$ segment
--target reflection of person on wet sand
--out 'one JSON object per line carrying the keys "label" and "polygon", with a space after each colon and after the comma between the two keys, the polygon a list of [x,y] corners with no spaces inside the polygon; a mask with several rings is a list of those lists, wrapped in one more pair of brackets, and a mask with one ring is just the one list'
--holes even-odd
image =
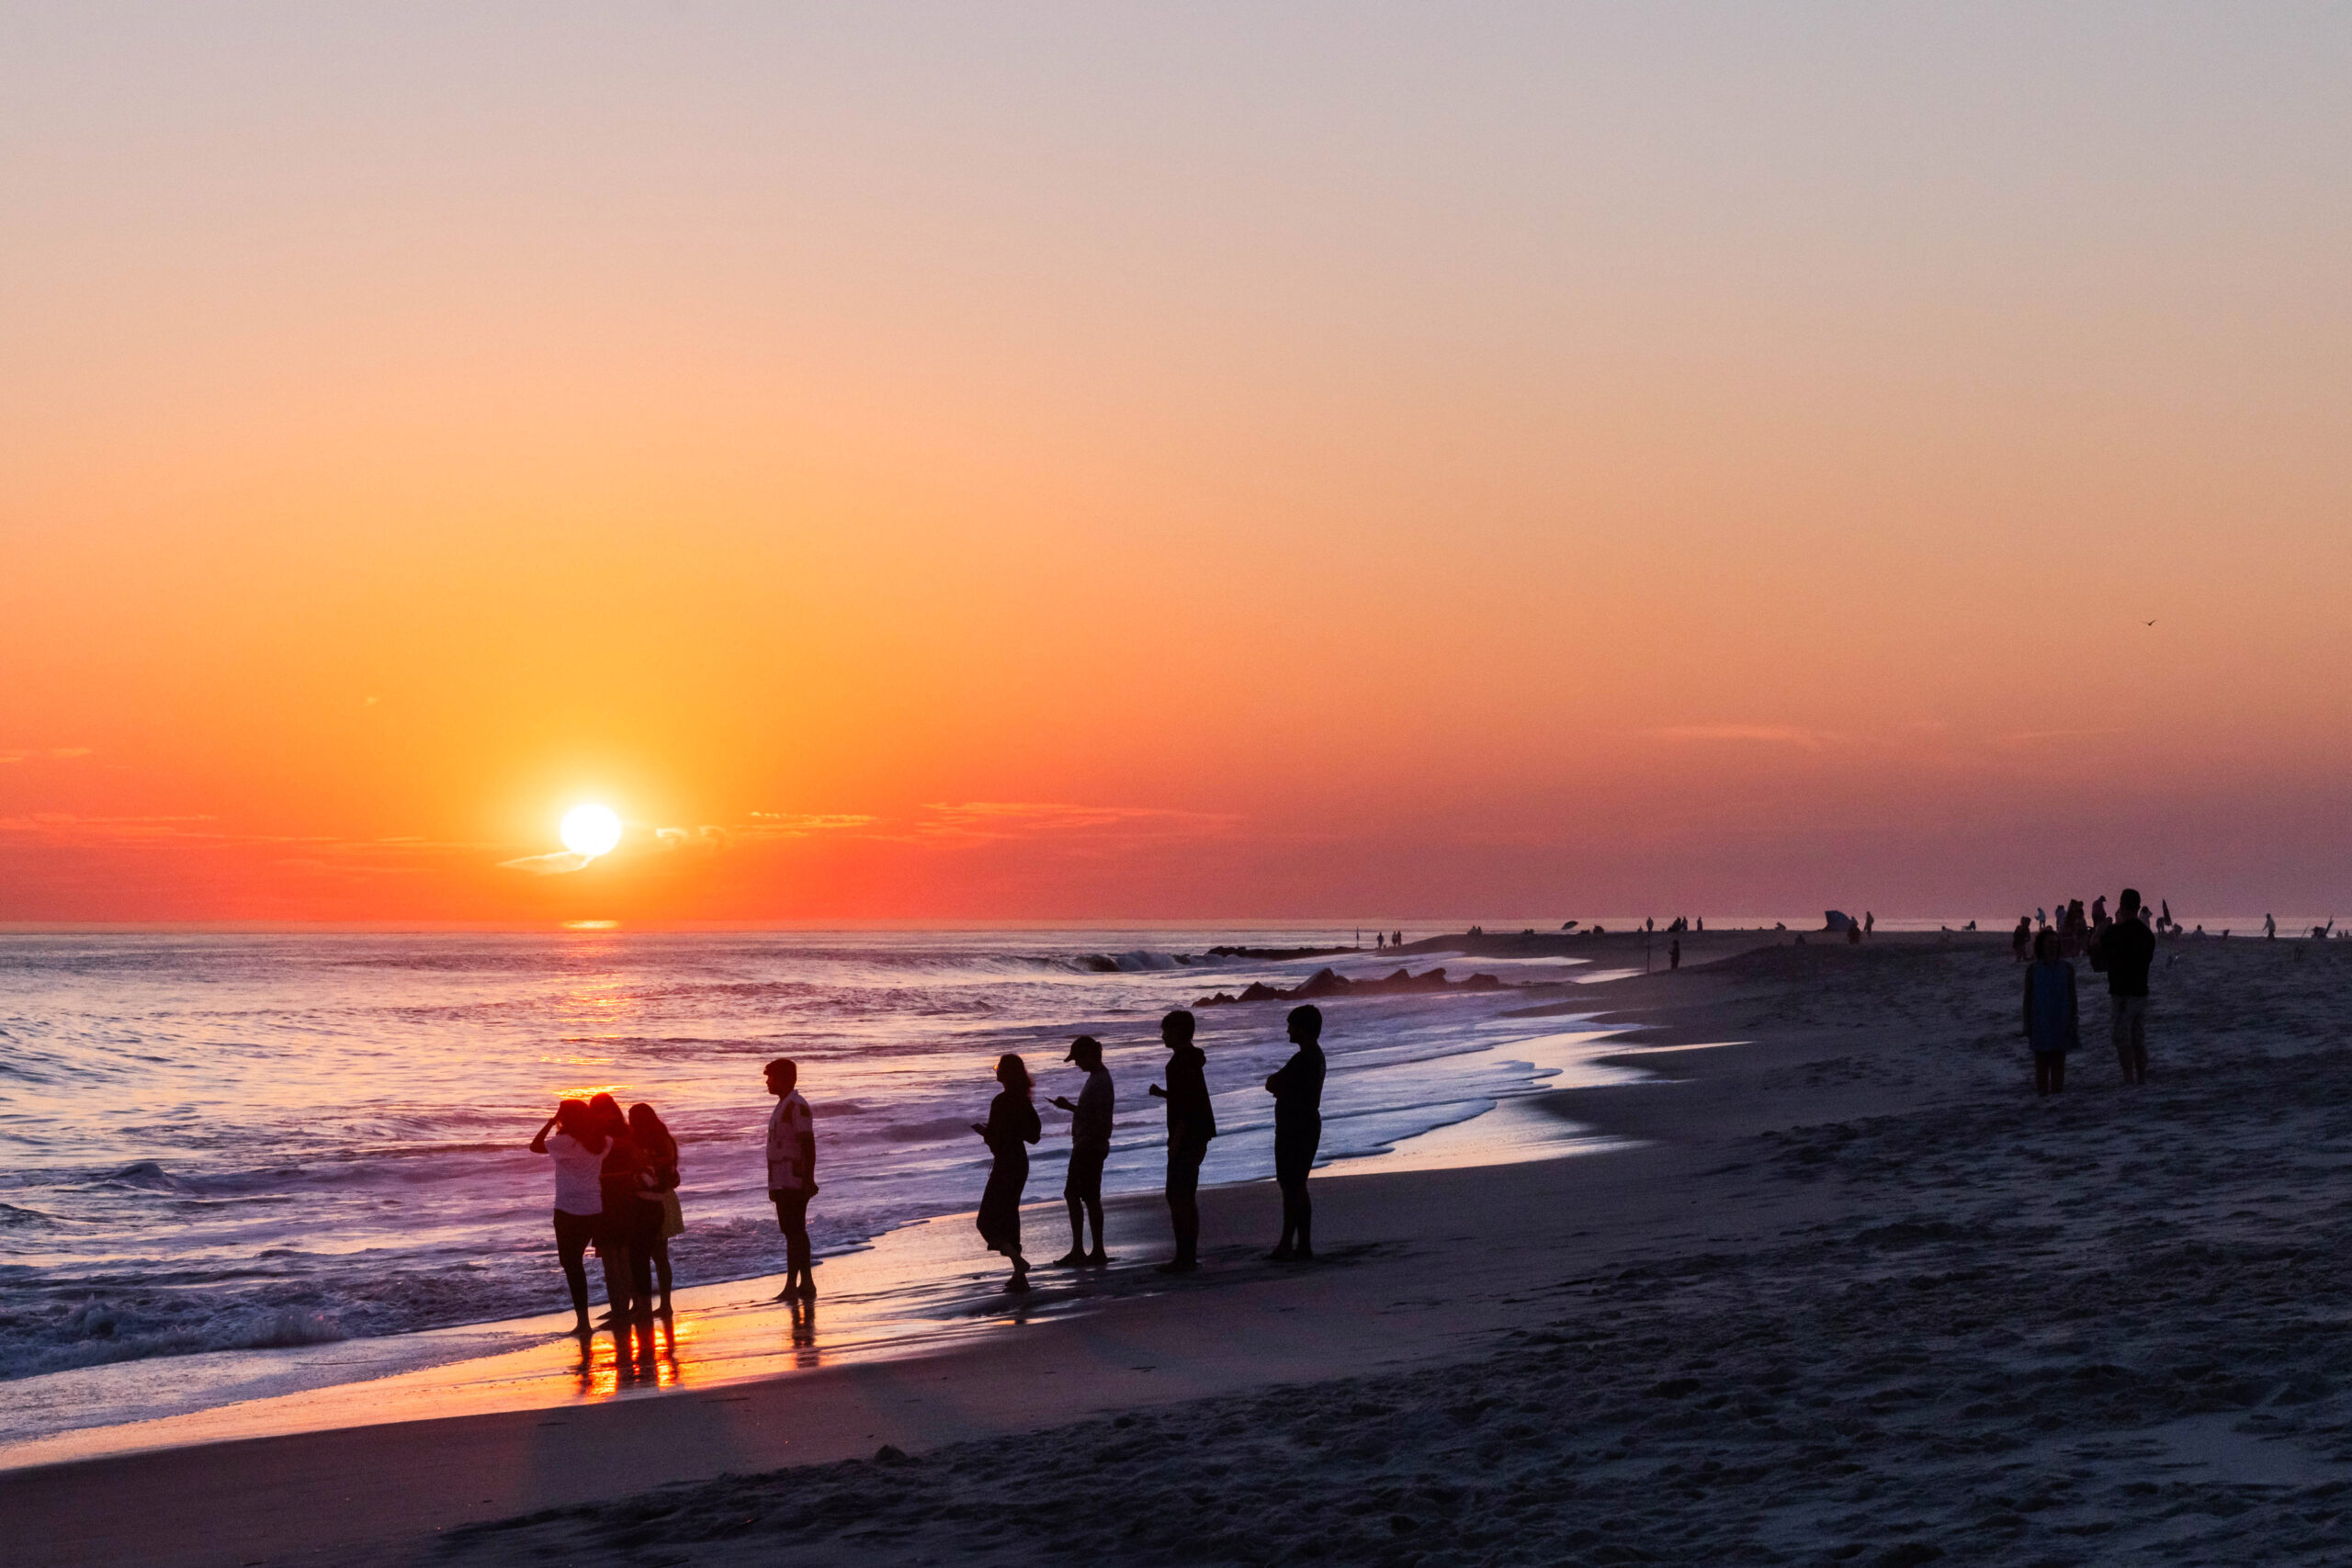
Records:
{"label": "reflection of person on wet sand", "polygon": [[812,1110],[797,1089],[797,1063],[780,1057],[767,1064],[764,1072],[767,1091],[778,1099],[766,1132],[766,1163],[769,1192],[787,1249],[787,1270],[785,1285],[776,1299],[782,1301],[799,1296],[813,1299],[816,1293],[807,1214],[808,1203],[817,1193]]}
{"label": "reflection of person on wet sand", "polygon": [[608,1141],[592,1123],[587,1102],[574,1099],[563,1100],[530,1143],[531,1153],[551,1156],[555,1163],[556,1185],[553,1223],[559,1258],[576,1314],[575,1333],[585,1335],[591,1331],[584,1263],[585,1249],[595,1238],[603,1217],[599,1176]]}
{"label": "reflection of person on wet sand", "polygon": [[[1109,1260],[1104,1247],[1102,1178],[1112,1141],[1114,1095],[1112,1077],[1103,1064],[1102,1045],[1092,1036],[1079,1036],[1072,1043],[1065,1059],[1077,1064],[1088,1076],[1077,1102],[1058,1095],[1050,1103],[1072,1113],[1070,1158],[1065,1190],[1072,1237],[1070,1251],[1057,1260],[1057,1267],[1105,1266]],[[1084,1224],[1091,1219],[1095,1245],[1091,1255],[1084,1251]]]}
{"label": "reflection of person on wet sand", "polygon": [[995,1156],[976,1219],[978,1229],[988,1247],[1010,1258],[1012,1272],[1003,1287],[1008,1292],[1026,1292],[1028,1265],[1022,1252],[1020,1206],[1029,1168],[1028,1146],[1038,1142],[1043,1131],[1032,1099],[1033,1082],[1020,1056],[1007,1053],[999,1059],[995,1075],[1001,1089],[991,1101],[988,1122],[972,1124]]}
{"label": "reflection of person on wet sand", "polygon": [[795,1367],[803,1370],[810,1370],[820,1364],[820,1358],[816,1348],[817,1309],[813,1299],[795,1298],[788,1305],[789,1341],[795,1351]]}
{"label": "reflection of person on wet sand", "polygon": [[1306,1004],[1290,1011],[1287,1020],[1288,1035],[1295,1049],[1291,1058],[1264,1082],[1266,1090],[1275,1098],[1275,1175],[1283,1197],[1283,1217],[1281,1237],[1269,1258],[1274,1261],[1313,1261],[1312,1209],[1306,1183],[1320,1143],[1320,1099],[1326,1077],[1326,1060],[1318,1041],[1324,1021],[1318,1008]]}
{"label": "reflection of person on wet sand", "polygon": [[1159,1270],[1171,1274],[1196,1270],[1200,1219],[1197,1194],[1199,1171],[1210,1141],[1216,1135],[1214,1110],[1204,1078],[1205,1054],[1193,1044],[1196,1021],[1191,1011],[1180,1009],[1166,1014],[1161,1022],[1162,1040],[1171,1054],[1164,1070],[1168,1086],[1150,1085],[1148,1093],[1167,1101],[1168,1146],[1165,1193],[1175,1237],[1176,1256]]}

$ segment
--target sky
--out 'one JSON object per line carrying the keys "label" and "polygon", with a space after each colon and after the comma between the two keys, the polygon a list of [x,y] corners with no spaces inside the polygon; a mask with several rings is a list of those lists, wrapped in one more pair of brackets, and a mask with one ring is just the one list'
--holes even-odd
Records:
{"label": "sky", "polygon": [[[900,6],[400,4],[0,7],[0,921],[1084,920],[1815,911],[1996,916],[2132,882],[2187,909],[2352,910],[2346,627],[2352,584],[2352,8],[2316,5]],[[564,869],[558,821],[594,800],[628,824],[615,852]]]}

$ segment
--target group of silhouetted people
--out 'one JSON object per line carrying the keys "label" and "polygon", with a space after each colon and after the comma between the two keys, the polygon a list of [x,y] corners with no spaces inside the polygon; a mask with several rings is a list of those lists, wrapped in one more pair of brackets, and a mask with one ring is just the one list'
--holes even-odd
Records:
{"label": "group of silhouetted people", "polygon": [[668,1240],[684,1230],[678,1197],[678,1145],[650,1104],[639,1102],[624,1114],[611,1094],[598,1094],[589,1100],[565,1100],[528,1145],[533,1153],[551,1157],[555,1169],[554,1231],[558,1253],[575,1313],[577,1332],[591,1330],[584,1255],[592,1245],[598,1255],[605,1282],[610,1321],[646,1323],[670,1311],[673,1276]]}
{"label": "group of silhouetted people", "polygon": [[2095,971],[2106,974],[2110,999],[2110,1034],[2125,1083],[2145,1084],[2147,1070],[2146,1023],[2150,974],[2157,940],[2137,890],[2123,889],[2113,919],[2108,919],[2102,896],[2086,918],[2080,899],[2061,907],[2061,920],[2032,931],[2022,916],[2012,943],[2019,959],[2026,959],[2029,941],[2031,953],[2023,985],[2023,1031],[2032,1050],[2036,1092],[2044,1096],[2064,1091],[2067,1055],[2080,1044],[2079,1010],[2073,956],[2086,953]]}
{"label": "group of silhouetted people", "polygon": [[[648,1323],[671,1310],[670,1237],[681,1233],[677,1143],[650,1104],[637,1104],[625,1116],[610,1094],[563,1101],[529,1145],[554,1162],[556,1246],[582,1334],[591,1331],[584,1257],[592,1246],[601,1260],[613,1324]],[[1217,1126],[1193,1013],[1178,1009],[1161,1020],[1160,1036],[1169,1052],[1162,1077],[1148,1092],[1166,1102],[1166,1190],[1175,1249],[1160,1271],[1183,1274],[1198,1268],[1200,1169]],[[1283,1229],[1272,1259],[1313,1260],[1312,1210],[1306,1184],[1319,1147],[1325,1066],[1320,1010],[1308,1004],[1291,1010],[1286,1023],[1294,1055],[1264,1082],[1274,1101],[1274,1173],[1283,1200]],[[985,1245],[1012,1262],[1007,1291],[1026,1292],[1030,1265],[1023,1250],[1021,1208],[1029,1172],[1029,1150],[1044,1136],[1032,1077],[1021,1056],[1007,1053],[995,1063],[996,1090],[985,1122],[971,1123],[992,1156],[975,1222]],[[767,1090],[775,1100],[764,1144],[767,1189],[786,1248],[786,1272],[779,1301],[813,1301],[816,1294],[808,1218],[808,1201],[818,1193],[813,1113],[798,1089],[797,1063],[778,1057],[763,1069]],[[1072,1243],[1055,1267],[1106,1267],[1102,1184],[1114,1126],[1114,1089],[1100,1041],[1081,1034],[1064,1058],[1086,1075],[1076,1100],[1057,1095],[1050,1103],[1070,1113],[1071,1146],[1065,1188]]]}
{"label": "group of silhouetted people", "polygon": [[[1159,1268],[1167,1274],[1189,1273],[1198,1269],[1200,1222],[1198,1186],[1202,1165],[1217,1129],[1206,1076],[1206,1054],[1194,1043],[1196,1021],[1191,1011],[1178,1009],[1162,1018],[1159,1035],[1169,1053],[1162,1076],[1147,1092],[1166,1104],[1165,1196],[1173,1235],[1174,1255]],[[1312,1209],[1306,1185],[1321,1140],[1320,1103],[1326,1071],[1320,1010],[1307,1004],[1287,1015],[1293,1055],[1264,1084],[1275,1101],[1274,1174],[1283,1197],[1283,1229],[1270,1258],[1277,1261],[1313,1260]],[[975,1223],[985,1245],[1011,1261],[1007,1291],[1025,1292],[1031,1266],[1022,1247],[1021,1206],[1029,1169],[1029,1149],[1044,1136],[1031,1076],[1020,1055],[1006,1054],[995,1065],[998,1086],[986,1122],[971,1124],[993,1157]],[[1074,1039],[1065,1058],[1086,1075],[1078,1100],[1058,1096],[1049,1103],[1071,1113],[1071,1151],[1064,1190],[1071,1233],[1071,1247],[1053,1266],[1073,1268],[1105,1267],[1102,1182],[1114,1129],[1114,1089],[1100,1042],[1089,1035]]]}

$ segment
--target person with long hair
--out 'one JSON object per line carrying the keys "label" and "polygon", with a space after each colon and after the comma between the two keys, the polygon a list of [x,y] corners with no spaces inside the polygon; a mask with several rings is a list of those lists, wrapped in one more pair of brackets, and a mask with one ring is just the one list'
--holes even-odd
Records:
{"label": "person with long hair", "polygon": [[609,1142],[599,1177],[604,1220],[597,1237],[597,1249],[605,1263],[611,1308],[608,1319],[616,1325],[650,1315],[650,1258],[639,1258],[634,1243],[643,1225],[638,1211],[644,1170],[643,1154],[631,1135],[628,1119],[612,1094],[600,1092],[589,1100],[590,1113]]}
{"label": "person with long hair", "polygon": [[644,1171],[639,1201],[653,1213],[639,1215],[635,1235],[650,1264],[651,1280],[659,1294],[659,1312],[666,1315],[672,1309],[673,1269],[668,1239],[684,1229],[677,1192],[680,1182],[678,1144],[650,1103],[639,1102],[629,1108],[628,1118],[632,1137],[644,1157]]}
{"label": "person with long hair", "polygon": [[988,1122],[971,1124],[990,1149],[994,1160],[978,1213],[977,1226],[987,1247],[1010,1258],[1012,1271],[1004,1287],[1007,1292],[1026,1292],[1028,1265],[1022,1253],[1020,1204],[1029,1169],[1028,1146],[1039,1142],[1043,1130],[1032,1099],[1033,1082],[1020,1055],[1008,1054],[1000,1057],[994,1075],[1001,1089],[991,1101]]}
{"label": "person with long hair", "polygon": [[597,1127],[585,1100],[563,1100],[529,1145],[530,1152],[553,1158],[556,1179],[553,1227],[560,1262],[575,1312],[575,1334],[587,1334],[591,1330],[584,1262],[585,1248],[596,1238],[604,1219],[600,1176],[609,1140]]}

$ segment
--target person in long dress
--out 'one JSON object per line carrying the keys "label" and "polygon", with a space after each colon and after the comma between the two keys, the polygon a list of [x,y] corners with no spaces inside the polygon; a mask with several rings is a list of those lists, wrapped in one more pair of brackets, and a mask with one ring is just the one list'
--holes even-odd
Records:
{"label": "person in long dress", "polygon": [[999,1058],[995,1077],[1001,1089],[990,1103],[988,1122],[971,1124],[993,1154],[993,1163],[977,1215],[977,1226],[987,1247],[1011,1259],[1012,1273],[1003,1289],[1009,1292],[1026,1292],[1029,1265],[1022,1254],[1020,1205],[1028,1173],[1028,1146],[1040,1141],[1043,1128],[1032,1100],[1033,1083],[1020,1055],[1008,1054]]}

